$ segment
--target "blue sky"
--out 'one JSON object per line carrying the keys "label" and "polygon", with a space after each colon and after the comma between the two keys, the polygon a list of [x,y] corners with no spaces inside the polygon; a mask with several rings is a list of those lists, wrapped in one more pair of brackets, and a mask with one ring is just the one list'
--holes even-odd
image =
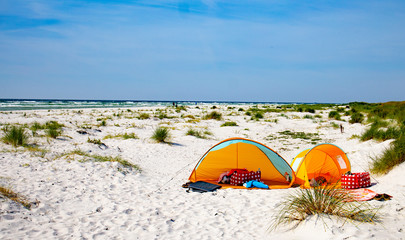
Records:
{"label": "blue sky", "polygon": [[356,101],[379,102],[405,100],[405,1],[355,1],[298,1],[277,0],[249,1],[135,1],[125,0],[113,1],[93,0],[89,1],[69,0],[64,1],[44,0],[0,0],[0,98],[164,100],[249,101],[316,102],[345,102]]}

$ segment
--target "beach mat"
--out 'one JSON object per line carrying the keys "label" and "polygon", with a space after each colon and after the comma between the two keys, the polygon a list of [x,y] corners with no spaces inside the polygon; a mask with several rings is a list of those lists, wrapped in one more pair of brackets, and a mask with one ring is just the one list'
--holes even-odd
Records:
{"label": "beach mat", "polygon": [[219,185],[214,184],[202,181],[198,181],[194,183],[191,183],[188,185],[189,189],[194,190],[192,191],[203,192],[211,192],[216,190],[222,187]]}
{"label": "beach mat", "polygon": [[367,201],[372,199],[377,196],[377,193],[369,189],[359,188],[361,189],[346,190],[353,198],[354,201]]}

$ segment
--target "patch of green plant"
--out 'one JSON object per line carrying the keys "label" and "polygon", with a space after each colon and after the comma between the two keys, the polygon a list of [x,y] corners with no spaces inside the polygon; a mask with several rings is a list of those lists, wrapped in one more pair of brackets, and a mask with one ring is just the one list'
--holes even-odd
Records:
{"label": "patch of green plant", "polygon": [[92,139],[88,138],[87,142],[90,143],[98,145],[106,145],[99,139]]}
{"label": "patch of green plant", "polygon": [[400,137],[404,132],[405,130],[405,126],[400,127],[396,126],[388,126],[388,122],[376,119],[374,123],[361,135],[361,141],[365,141],[373,139],[383,141],[390,139],[396,139]]}
{"label": "patch of green plant", "polygon": [[149,117],[151,116],[147,113],[141,113],[140,115],[139,113],[138,119],[143,120],[151,118]]}
{"label": "patch of green plant", "polygon": [[55,121],[49,121],[45,123],[45,131],[47,136],[55,139],[59,136],[62,135],[62,128],[64,125],[59,123]]}
{"label": "patch of green plant", "polygon": [[264,117],[262,112],[255,112],[252,117],[251,119],[253,120],[257,120],[265,118]]}
{"label": "patch of green plant", "polygon": [[151,138],[157,142],[163,143],[167,143],[167,142],[170,137],[170,132],[168,128],[166,127],[159,127],[157,128],[156,128]]}
{"label": "patch of green plant", "polygon": [[362,123],[364,120],[364,116],[363,114],[359,112],[356,112],[352,114],[350,119],[349,122],[349,123],[353,124],[354,123]]}
{"label": "patch of green plant", "polygon": [[278,133],[285,137],[290,137],[294,139],[300,139],[308,141],[312,143],[312,144],[316,144],[320,141],[322,141],[322,139],[320,138],[318,133],[311,133],[299,132],[295,132],[288,130],[284,131]]}
{"label": "patch of green plant", "polygon": [[16,193],[11,189],[6,187],[0,186],[0,194],[4,197],[9,199],[24,206],[26,209],[31,210],[32,205],[36,203],[31,203],[26,197],[20,194]]}
{"label": "patch of green plant", "polygon": [[187,132],[186,131],[186,135],[191,136],[198,137],[196,138],[206,139],[207,137],[207,135],[212,135],[212,133],[205,131],[206,132],[202,131],[199,131],[192,128],[189,128]]}
{"label": "patch of green plant", "polygon": [[104,139],[121,138],[125,140],[130,139],[139,139],[139,137],[134,133],[123,133],[125,134],[109,135],[106,136],[102,139]]}
{"label": "patch of green plant", "polygon": [[208,120],[212,119],[217,120],[222,120],[222,114],[216,111],[211,111],[213,112],[208,113],[210,114],[204,115],[203,119]]}
{"label": "patch of green plant", "polygon": [[176,108],[176,112],[179,113],[182,111],[187,111],[187,110],[186,106],[177,106]]}
{"label": "patch of green plant", "polygon": [[339,124],[338,124],[335,122],[331,122],[330,124],[332,128],[336,129],[340,128]]}
{"label": "patch of green plant", "polygon": [[283,201],[282,201],[273,217],[273,223],[270,227],[271,230],[274,230],[281,225],[292,225],[296,227],[308,217],[313,215],[317,215],[321,217],[325,215],[329,215],[338,217],[345,221],[349,221],[365,223],[375,223],[380,221],[380,217],[378,213],[379,208],[373,207],[365,202],[359,202],[353,201],[353,197],[345,191],[331,187],[317,187],[312,189],[301,189],[290,195]]}
{"label": "patch of green plant", "polygon": [[404,162],[405,162],[405,131],[403,131],[400,137],[391,143],[390,147],[386,149],[380,157],[378,157],[374,158],[370,168],[371,172],[377,174],[385,174],[392,170],[394,167]]}
{"label": "patch of green plant", "polygon": [[224,123],[220,126],[222,127],[231,126],[238,126],[236,122],[230,121],[228,121]]}
{"label": "patch of green plant", "polygon": [[341,117],[338,111],[331,111],[328,116],[329,118],[337,120],[341,120]]}
{"label": "patch of green plant", "polygon": [[314,116],[309,114],[306,114],[306,116],[305,114],[303,118],[306,119],[314,119]]}
{"label": "patch of green plant", "polygon": [[10,144],[14,146],[14,147],[21,146],[25,145],[27,142],[29,138],[29,136],[26,132],[24,127],[22,126],[13,126],[7,125],[3,127],[4,134],[5,134],[2,138],[3,142],[7,143],[5,144]]}

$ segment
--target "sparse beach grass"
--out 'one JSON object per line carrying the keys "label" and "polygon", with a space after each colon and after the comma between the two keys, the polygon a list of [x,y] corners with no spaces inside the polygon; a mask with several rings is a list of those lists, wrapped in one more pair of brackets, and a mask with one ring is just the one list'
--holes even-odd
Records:
{"label": "sparse beach grass", "polygon": [[208,137],[209,136],[213,134],[207,130],[204,131],[200,130],[196,130],[192,128],[189,128],[186,133],[187,136],[192,136],[203,139],[207,139]]}
{"label": "sparse beach grass", "polygon": [[325,215],[332,215],[341,218],[345,221],[353,221],[365,223],[374,223],[379,221],[378,208],[373,207],[366,202],[361,203],[353,201],[352,196],[346,192],[332,187],[327,188],[321,187],[310,189],[300,189],[294,193],[288,196],[285,200],[280,203],[279,208],[273,218],[274,221],[270,228],[272,231],[281,225],[292,225],[296,227],[308,217],[312,215],[316,215],[320,216]]}
{"label": "sparse beach grass", "polygon": [[84,157],[84,158],[83,162],[87,161],[102,162],[116,162],[120,163],[123,167],[136,170],[141,171],[141,169],[138,165],[134,164],[131,163],[126,160],[123,159],[119,156],[114,157],[110,156],[105,156],[94,154],[90,154],[78,149],[73,151],[64,153],[58,156],[57,158],[59,158],[76,155]]}
{"label": "sparse beach grass", "polygon": [[102,139],[107,139],[120,138],[125,140],[130,139],[139,139],[139,137],[134,133],[125,133],[123,134],[111,135],[107,135]]}

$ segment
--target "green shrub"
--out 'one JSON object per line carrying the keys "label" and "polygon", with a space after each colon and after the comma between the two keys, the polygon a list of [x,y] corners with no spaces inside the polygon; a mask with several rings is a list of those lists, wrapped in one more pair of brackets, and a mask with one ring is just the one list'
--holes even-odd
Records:
{"label": "green shrub", "polygon": [[341,120],[341,116],[340,116],[339,112],[335,111],[331,111],[328,116],[328,117],[332,119]]}
{"label": "green shrub", "polygon": [[356,112],[351,115],[351,120],[350,118],[349,123],[362,123],[364,120],[364,115],[359,112]]}
{"label": "green shrub", "polygon": [[146,113],[141,113],[138,117],[138,119],[143,120],[151,118],[150,117],[150,115]]}
{"label": "green shrub", "polygon": [[203,118],[207,120],[212,119],[217,120],[221,120],[222,118],[222,114],[215,111],[212,111],[212,112],[204,116]]}
{"label": "green shrub", "polygon": [[46,130],[45,130],[48,137],[54,138],[54,139],[61,135],[62,135],[62,128],[64,125],[59,123],[55,121],[48,121],[50,122],[46,122],[45,126]]}
{"label": "green shrub", "polygon": [[22,126],[11,126],[6,125],[3,129],[5,136],[2,138],[5,143],[13,145],[15,147],[25,145],[29,138],[28,134],[26,132],[24,127]]}
{"label": "green shrub", "polygon": [[194,130],[196,129],[189,128],[187,132],[186,131],[186,135],[191,136],[193,136],[199,138],[205,139],[206,137],[202,131]]}
{"label": "green shrub", "polygon": [[221,127],[230,126],[238,126],[236,122],[230,121],[231,122],[226,122],[221,125]]}
{"label": "green shrub", "polygon": [[274,222],[270,229],[274,229],[283,224],[293,224],[297,226],[309,216],[314,215],[322,216],[325,215],[332,215],[348,220],[366,223],[371,223],[378,222],[380,218],[377,214],[378,209],[371,207],[367,202],[360,203],[353,200],[352,196],[345,191],[331,187],[326,188],[321,187],[310,189],[301,189],[295,193],[289,196],[279,205],[279,209],[273,217]]}
{"label": "green shrub", "polygon": [[305,111],[311,113],[315,113],[315,109],[311,108],[306,108]]}
{"label": "green shrub", "polygon": [[170,133],[168,128],[164,127],[158,127],[154,132],[151,138],[157,142],[167,142],[167,141],[170,137]]}
{"label": "green shrub", "polygon": [[257,120],[260,119],[264,118],[263,114],[260,112],[256,112],[253,117],[253,118]]}

